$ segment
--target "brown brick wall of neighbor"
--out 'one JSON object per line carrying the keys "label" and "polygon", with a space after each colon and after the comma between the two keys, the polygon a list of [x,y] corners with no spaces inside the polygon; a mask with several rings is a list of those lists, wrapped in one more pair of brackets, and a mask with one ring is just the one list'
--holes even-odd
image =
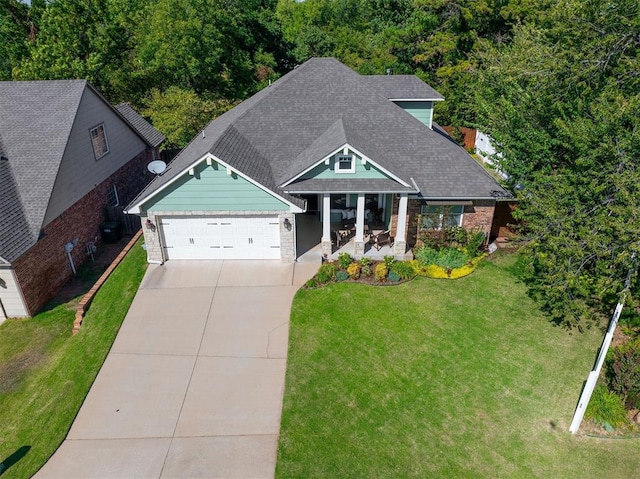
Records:
{"label": "brown brick wall of neighbor", "polygon": [[77,270],[87,258],[86,249],[87,243],[97,238],[101,242],[99,227],[105,220],[105,207],[107,203],[107,190],[116,183],[121,208],[125,206],[151,180],[153,175],[147,171],[146,166],[151,160],[151,150],[142,152],[87,194],[44,228],[44,236],[29,250],[13,263],[16,276],[24,296],[29,316],[33,316],[49,301],[72,276],[72,271],[65,250],[65,244],[77,238],[78,242],[71,254]]}

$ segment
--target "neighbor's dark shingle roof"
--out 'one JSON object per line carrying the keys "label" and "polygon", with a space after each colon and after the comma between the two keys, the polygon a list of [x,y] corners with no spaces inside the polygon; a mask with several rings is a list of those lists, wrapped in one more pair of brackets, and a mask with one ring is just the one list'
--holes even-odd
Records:
{"label": "neighbor's dark shingle roof", "polygon": [[157,147],[167,138],[157,130],[127,103],[120,103],[115,107],[118,111],[126,120],[147,142],[149,144],[154,147]]}
{"label": "neighbor's dark shingle roof", "polygon": [[[275,191],[296,203],[296,199],[283,191],[295,191],[294,185],[281,186],[347,142],[373,161],[411,186],[416,183],[422,195],[427,198],[490,198],[491,192],[502,188],[463,149],[431,129],[390,101],[390,97],[409,99],[427,99],[442,98],[432,88],[413,76],[361,76],[333,58],[314,58],[301,65],[252,97],[210,123],[171,163],[165,174],[155,179],[129,206],[139,205],[151,195],[209,152],[264,185],[277,185]],[[250,145],[254,155],[246,156],[246,148],[233,148],[226,143],[232,139],[233,134]],[[362,188],[367,185],[366,180],[356,180]],[[399,192],[406,189],[396,182]]]}
{"label": "neighbor's dark shingle roof", "polygon": [[[0,224],[0,256],[11,262],[37,241],[59,167],[83,92],[87,82],[83,80],[60,80],[51,81],[0,82],[0,127],[6,164],[0,182],[2,189],[2,218]],[[13,188],[15,192],[8,195],[3,194]]]}
{"label": "neighbor's dark shingle roof", "polygon": [[[88,88],[101,98],[100,94],[84,80],[52,80],[39,81],[0,82],[0,155],[8,159],[0,161],[0,257],[11,263],[37,242],[59,169],[84,91]],[[153,127],[147,128],[137,119],[135,129],[143,129],[139,133],[142,139],[147,139],[144,135],[152,133]],[[130,119],[121,113],[125,120],[131,123]],[[160,138],[154,133],[154,142]]]}

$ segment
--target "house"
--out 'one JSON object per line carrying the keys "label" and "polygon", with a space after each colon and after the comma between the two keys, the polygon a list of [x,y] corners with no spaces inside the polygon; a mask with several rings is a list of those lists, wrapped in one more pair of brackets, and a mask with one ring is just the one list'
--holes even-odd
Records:
{"label": "house", "polygon": [[432,121],[434,105],[444,97],[413,75],[361,76],[333,58],[313,58],[207,125],[126,209],[128,213],[141,215],[150,260],[160,262],[173,259],[259,258],[294,262],[308,247],[301,247],[306,234],[313,229],[318,250],[326,257],[336,253],[335,230],[344,229],[347,221],[351,220],[350,252],[357,257],[366,254],[369,247],[367,231],[370,223],[390,230],[394,240],[392,253],[401,258],[415,242],[419,223],[435,227],[454,224],[490,232],[496,199],[507,194],[497,182]]}
{"label": "house", "polygon": [[85,80],[53,81],[0,82],[0,237],[0,318],[32,316],[42,308],[72,276],[75,270],[87,257],[87,250],[99,235],[99,225],[105,221],[105,206],[124,206],[140,192],[153,176],[145,166],[158,155],[157,149],[164,138],[127,105],[112,106]]}

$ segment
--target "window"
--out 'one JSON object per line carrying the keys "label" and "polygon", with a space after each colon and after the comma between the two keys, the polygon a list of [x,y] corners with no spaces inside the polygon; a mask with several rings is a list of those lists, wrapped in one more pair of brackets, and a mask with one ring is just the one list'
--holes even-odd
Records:
{"label": "window", "polygon": [[463,205],[424,205],[421,207],[422,223],[422,229],[440,229],[452,226],[461,226],[464,207]]}
{"label": "window", "polygon": [[119,206],[119,199],[116,185],[115,184],[110,188],[108,189],[107,194],[108,205],[111,207],[115,207]]}
{"label": "window", "polygon": [[341,155],[336,158],[335,167],[335,173],[355,173],[355,163],[353,155]]}
{"label": "window", "polygon": [[109,149],[104,124],[101,124],[96,127],[90,130],[90,134],[94,153],[96,160],[101,158],[109,152]]}

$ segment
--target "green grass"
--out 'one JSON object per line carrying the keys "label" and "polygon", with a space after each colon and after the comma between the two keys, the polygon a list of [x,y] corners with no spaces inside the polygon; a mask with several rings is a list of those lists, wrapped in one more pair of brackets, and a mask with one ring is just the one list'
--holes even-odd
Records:
{"label": "green grass", "polygon": [[97,294],[85,318],[82,328],[76,336],[71,336],[75,312],[64,303],[31,319],[8,320],[0,326],[0,441],[0,459],[7,468],[1,479],[31,477],[55,451],[66,435],[114,340],[146,269],[145,253],[138,242]]}
{"label": "green grass", "polygon": [[568,428],[584,380],[592,366],[602,338],[600,330],[572,334],[549,323],[526,293],[525,286],[517,281],[513,256],[506,256],[483,262],[473,275],[455,281],[419,279],[398,286],[382,287],[340,283],[316,290],[300,290],[293,302],[285,393],[276,478],[400,478],[405,477],[498,478],[557,478],[636,477],[640,469],[639,440],[604,440],[568,434]]}

